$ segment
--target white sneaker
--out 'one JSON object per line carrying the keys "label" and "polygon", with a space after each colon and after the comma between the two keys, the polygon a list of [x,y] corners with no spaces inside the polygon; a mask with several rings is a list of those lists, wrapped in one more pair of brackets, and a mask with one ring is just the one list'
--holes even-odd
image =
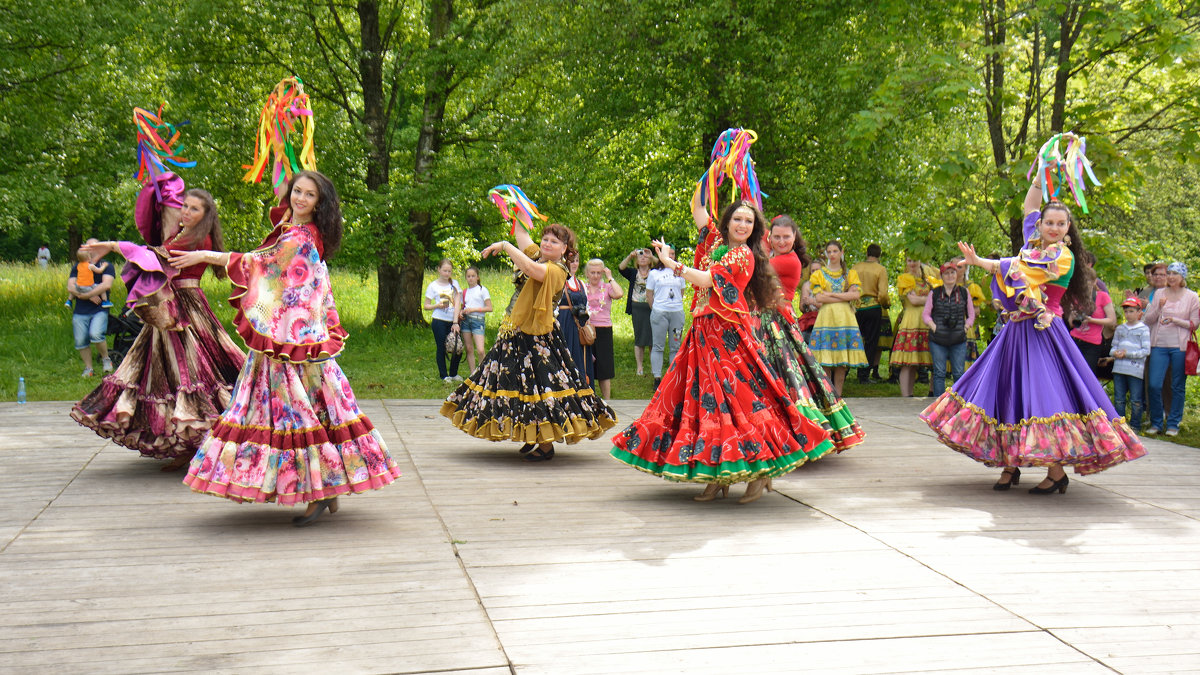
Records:
{"label": "white sneaker", "polygon": [[86,378],[93,377],[94,373],[93,369],[89,367],[90,368],[85,368],[82,372],[82,377]]}
{"label": "white sneaker", "polygon": [[1151,426],[1145,430],[1145,434],[1151,436],[1159,434],[1159,428]]}
{"label": "white sneaker", "polygon": [[454,379],[452,377],[446,376],[448,377],[443,378],[443,382],[448,383],[453,383]]}
{"label": "white sneaker", "polygon": [[110,358],[102,358],[102,371],[107,373],[108,372],[113,372],[114,368],[113,364]]}
{"label": "white sneaker", "polygon": [[1168,429],[1164,432],[1166,436],[1173,437],[1178,436],[1180,430],[1176,429]]}
{"label": "white sneaker", "polygon": [[450,378],[455,382],[459,382],[463,381],[463,377],[458,375],[455,375]]}

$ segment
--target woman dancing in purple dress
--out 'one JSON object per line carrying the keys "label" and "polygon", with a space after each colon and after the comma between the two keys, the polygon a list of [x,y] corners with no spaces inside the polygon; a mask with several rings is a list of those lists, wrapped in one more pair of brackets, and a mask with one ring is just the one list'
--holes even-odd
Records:
{"label": "woman dancing in purple dress", "polygon": [[1004,468],[995,490],[1007,490],[1019,481],[1021,466],[1046,466],[1047,478],[1029,491],[1035,494],[1064,493],[1069,482],[1063,466],[1072,465],[1079,474],[1095,473],[1146,454],[1144,448],[1123,417],[1118,416],[1107,395],[1073,343],[1062,319],[1064,308],[1070,315],[1089,316],[1094,277],[1085,265],[1076,267],[1075,260],[1083,250],[1082,239],[1067,206],[1052,200],[1040,214],[1042,186],[1040,177],[1031,184],[1024,201],[1026,243],[1017,256],[996,260],[979,258],[971,245],[959,242],[967,264],[979,266],[993,275],[993,296],[1001,301],[1009,323],[959,381],[920,414],[942,442],[988,466]]}

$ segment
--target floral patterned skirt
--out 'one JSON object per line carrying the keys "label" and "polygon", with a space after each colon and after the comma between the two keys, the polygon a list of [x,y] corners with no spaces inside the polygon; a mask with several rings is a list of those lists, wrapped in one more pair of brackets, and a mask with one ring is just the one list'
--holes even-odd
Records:
{"label": "floral patterned skirt", "polygon": [[889,362],[891,366],[932,365],[932,359],[929,349],[929,331],[925,328],[904,328],[897,332],[894,339]]}
{"label": "floral patterned skirt", "polygon": [[835,451],[839,453],[864,441],[864,434],[843,400],[836,395],[826,373],[807,346],[799,329],[780,312],[772,310],[760,314],[760,328],[755,334],[764,347],[763,353],[766,361],[783,380],[792,399],[801,415],[821,425],[830,435]]}
{"label": "floral patterned skirt", "polygon": [[782,475],[808,461],[818,459],[835,449],[822,425],[801,415],[788,395],[786,386],[759,354],[759,344],[744,325],[729,323],[712,314],[696,318],[671,366],[641,417],[613,439],[612,457],[635,468],[672,481],[726,484]]}
{"label": "floral patterned skirt", "polygon": [[208,430],[230,402],[232,387],[246,357],[215,317],[202,291],[197,287],[174,288],[175,306],[182,330],[162,330],[146,323],[115,372],[105,377],[100,385],[72,408],[71,415],[77,422],[92,429],[99,435],[151,458],[166,459],[189,456],[196,451]]}
{"label": "floral patterned skirt", "polygon": [[812,350],[816,359],[822,366],[831,367],[845,366],[852,367],[868,367],[868,364],[855,312],[846,302],[824,304],[819,311],[812,333]]}
{"label": "floral patterned skirt", "polygon": [[559,331],[554,330],[542,335],[532,335],[517,331],[502,332],[472,375],[466,379],[448,396],[440,413],[450,419],[454,426],[475,437],[491,441],[513,441],[523,443],[564,442],[570,444],[599,437],[618,422],[616,414],[584,381]]}
{"label": "floral patterned skirt", "polygon": [[1119,417],[1113,405],[1071,339],[1061,319],[1055,318],[1048,328],[1039,331],[1032,320],[1010,323],[981,354],[979,359],[946,392],[920,414],[944,444],[991,467],[1070,465],[1080,474],[1094,473],[1145,455],[1144,448],[1123,417]]}
{"label": "floral patterned skirt", "polygon": [[296,363],[274,360],[252,349],[238,379],[230,406],[221,416],[193,458],[184,483],[196,491],[242,502],[272,502],[288,505],[379,489],[402,475],[378,431],[359,408],[347,379],[335,360]]}

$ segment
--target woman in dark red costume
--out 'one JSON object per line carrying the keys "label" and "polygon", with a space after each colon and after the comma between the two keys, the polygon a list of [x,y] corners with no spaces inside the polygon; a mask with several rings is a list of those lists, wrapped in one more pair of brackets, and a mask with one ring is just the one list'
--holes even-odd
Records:
{"label": "woman in dark red costume", "polygon": [[[163,173],[139,195],[135,221],[148,246],[125,242],[100,242],[90,249],[117,252],[128,260],[122,275],[130,291],[127,302],[147,322],[118,368],[71,410],[72,418],[100,435],[151,458],[172,460],[162,470],[169,471],[181,468],[193,457],[203,438],[230,401],[232,386],[246,357],[218,322],[199,284],[207,265],[200,263],[177,271],[166,263],[170,254],[201,249],[224,250],[216,206],[209,192],[195,189],[184,192],[184,181],[172,173]],[[224,279],[224,269],[213,267],[214,274]]]}
{"label": "woman in dark red costume", "polygon": [[[709,484],[696,501],[709,501],[726,494],[730,483],[750,481],[741,503],[756,501],[770,486],[771,479],[834,450],[827,431],[798,412],[784,382],[760,356],[761,344],[753,337],[756,324],[750,308],[774,306],[778,285],[762,246],[766,224],[761,214],[748,200],[727,206],[715,228],[699,205],[699,189],[692,205],[700,229],[693,269],[669,258],[664,242],[653,244],[662,263],[695,287],[694,320],[676,358],[641,417],[615,438],[611,454],[621,462],[668,480]],[[719,238],[730,245],[715,245]]]}

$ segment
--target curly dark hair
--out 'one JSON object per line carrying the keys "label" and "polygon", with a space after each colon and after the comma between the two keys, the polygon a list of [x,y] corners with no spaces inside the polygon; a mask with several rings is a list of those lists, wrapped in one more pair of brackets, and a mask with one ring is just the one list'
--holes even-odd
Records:
{"label": "curly dark hair", "polygon": [[1071,241],[1068,247],[1075,259],[1074,272],[1067,289],[1062,297],[1061,302],[1065,317],[1089,317],[1095,309],[1095,273],[1087,264],[1082,264],[1086,251],[1080,231],[1070,209],[1060,201],[1053,199],[1044,208],[1038,221],[1039,229],[1041,221],[1049,211],[1056,210],[1066,214],[1069,225],[1067,235]]}
{"label": "curly dark hair", "polygon": [[718,230],[726,244],[733,245],[729,236],[729,225],[735,211],[739,208],[745,207],[750,209],[754,216],[754,226],[748,239],[745,243],[750,249],[754,257],[755,264],[752,276],[747,286],[745,295],[751,309],[765,309],[774,307],[776,297],[780,290],[780,283],[763,245],[764,236],[767,231],[767,223],[762,213],[754,204],[744,201],[730,203],[722,212],[718,225]]}
{"label": "curly dark hair", "polygon": [[290,196],[297,181],[305,177],[317,185],[318,201],[313,210],[313,223],[321,236],[323,248],[323,259],[330,259],[340,247],[343,235],[343,221],[338,194],[332,182],[320,172],[306,170],[295,173],[286,188],[285,196],[289,209],[291,208]]}
{"label": "curly dark hair", "polygon": [[[185,199],[189,197],[197,199],[203,204],[205,213],[202,219],[190,228],[190,232],[187,238],[176,237],[172,243],[185,246],[194,247],[203,242],[206,237],[211,237],[209,250],[218,251],[225,251],[220,223],[216,204],[214,199],[208,191],[199,188],[186,190]],[[218,278],[223,279],[227,277],[225,268],[219,265],[208,267]]]}

